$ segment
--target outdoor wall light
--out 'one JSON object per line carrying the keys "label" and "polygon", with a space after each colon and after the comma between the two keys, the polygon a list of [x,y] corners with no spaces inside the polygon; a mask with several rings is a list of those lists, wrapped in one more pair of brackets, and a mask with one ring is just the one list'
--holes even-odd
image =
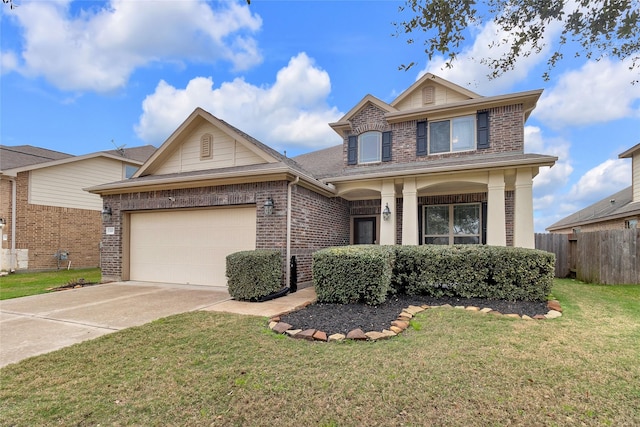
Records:
{"label": "outdoor wall light", "polygon": [[6,224],[6,220],[4,218],[0,218],[0,229],[4,227]]}
{"label": "outdoor wall light", "polygon": [[112,215],[112,211],[110,207],[111,206],[105,205],[101,213],[102,215],[102,220],[105,222],[109,221],[111,219]]}
{"label": "outdoor wall light", "polygon": [[389,207],[387,203],[382,213],[383,214],[383,218],[385,221],[389,220],[391,216],[391,212]]}
{"label": "outdoor wall light", "polygon": [[271,197],[270,197],[265,201],[264,206],[264,213],[266,216],[273,215],[274,203]]}

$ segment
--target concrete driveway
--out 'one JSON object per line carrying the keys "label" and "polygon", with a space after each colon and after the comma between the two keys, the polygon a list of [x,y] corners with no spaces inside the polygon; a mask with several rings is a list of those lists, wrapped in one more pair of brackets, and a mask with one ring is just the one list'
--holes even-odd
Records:
{"label": "concrete driveway", "polygon": [[160,318],[175,314],[208,308],[230,299],[226,287],[212,287],[132,282],[117,282],[58,292],[0,301],[0,367],[33,356],[51,351],[129,327],[141,325]]}

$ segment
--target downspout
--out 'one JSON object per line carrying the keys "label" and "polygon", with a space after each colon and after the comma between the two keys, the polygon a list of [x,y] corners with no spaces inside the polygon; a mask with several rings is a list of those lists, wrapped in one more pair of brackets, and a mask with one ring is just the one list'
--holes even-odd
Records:
{"label": "downspout", "polygon": [[9,178],[12,185],[12,201],[11,224],[11,238],[10,261],[10,271],[14,273],[17,268],[16,249],[16,229],[17,201],[16,178]]}
{"label": "downspout", "polygon": [[292,206],[291,198],[292,194],[292,187],[298,183],[300,178],[299,176],[296,176],[295,180],[289,183],[287,189],[287,221],[286,244],[286,280],[285,287],[290,286],[291,272],[289,266],[291,254],[291,238]]}

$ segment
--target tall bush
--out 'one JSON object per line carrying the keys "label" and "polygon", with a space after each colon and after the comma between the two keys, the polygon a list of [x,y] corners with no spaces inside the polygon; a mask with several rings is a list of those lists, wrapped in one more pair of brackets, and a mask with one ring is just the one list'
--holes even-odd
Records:
{"label": "tall bush", "polygon": [[282,286],[282,264],[280,252],[275,250],[253,250],[251,251],[242,251],[230,254],[226,258],[226,275],[228,279],[228,292],[233,298],[243,300],[256,300],[280,290]]}
{"label": "tall bush", "polygon": [[313,281],[319,302],[342,303],[342,304],[362,302],[371,305],[376,305],[385,301],[391,288],[391,284],[394,256],[392,247],[373,245],[359,245],[357,246],[334,247],[315,252],[313,256]]}

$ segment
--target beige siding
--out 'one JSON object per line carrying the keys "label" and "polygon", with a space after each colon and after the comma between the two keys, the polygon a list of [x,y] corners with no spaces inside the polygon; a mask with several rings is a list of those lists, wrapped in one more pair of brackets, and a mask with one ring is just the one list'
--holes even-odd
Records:
{"label": "beige siding", "polygon": [[633,186],[633,194],[632,198],[633,202],[640,202],[640,152],[636,152],[633,157],[632,162],[632,172],[633,176],[632,180]]}
{"label": "beige siding", "polygon": [[[469,99],[469,97],[437,84],[429,83],[419,87],[395,107],[402,111],[436,105],[448,104],[463,101]],[[426,86],[435,86],[435,102],[426,106],[423,102],[423,93],[422,89]]]}
{"label": "beige siding", "polygon": [[[167,159],[155,172],[155,174],[165,174],[185,172],[200,170],[217,169],[238,166],[265,163],[265,160],[260,157],[240,143],[230,137],[211,124],[203,124],[190,134],[180,146]],[[213,137],[213,155],[211,159],[200,160],[200,138],[205,133],[210,133]]]}
{"label": "beige siding", "polygon": [[123,179],[123,165],[121,161],[98,157],[59,165],[41,169],[37,169],[30,172],[29,194],[29,203],[39,205],[95,210],[102,210],[102,201],[99,195],[88,193],[82,189],[85,188],[121,180]]}

